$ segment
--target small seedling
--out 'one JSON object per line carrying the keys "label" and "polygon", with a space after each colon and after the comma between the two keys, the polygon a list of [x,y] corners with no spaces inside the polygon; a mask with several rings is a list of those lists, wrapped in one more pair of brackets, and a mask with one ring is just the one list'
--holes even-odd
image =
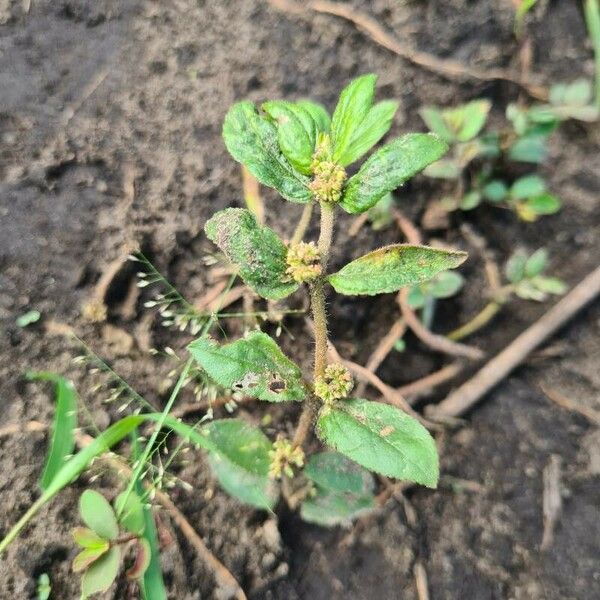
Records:
{"label": "small seedling", "polygon": [[47,573],[42,573],[39,577],[37,583],[36,591],[38,600],[49,600],[51,592],[51,588],[50,579]]}
{"label": "small seedling", "polygon": [[16,319],[16,323],[18,327],[24,328],[35,323],[39,321],[41,317],[41,313],[36,310],[31,310],[21,315]]}
{"label": "small seedling", "polygon": [[[126,572],[128,579],[137,580],[143,576],[150,562],[151,552],[148,541],[142,536],[145,528],[145,520],[142,502],[136,494],[124,492],[117,497],[113,508],[101,494],[92,490],[85,490],[79,499],[79,514],[86,527],[78,527],[73,530],[73,538],[81,550],[73,561],[73,572],[82,573],[81,586],[82,598],[86,598],[96,593],[107,591],[118,575],[121,568],[122,549],[127,545],[135,545],[135,556],[133,564]],[[127,533],[121,535],[121,528]]]}

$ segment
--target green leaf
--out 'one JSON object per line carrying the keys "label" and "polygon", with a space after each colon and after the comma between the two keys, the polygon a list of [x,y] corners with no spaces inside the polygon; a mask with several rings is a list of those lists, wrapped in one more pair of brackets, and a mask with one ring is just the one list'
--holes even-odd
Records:
{"label": "green leaf", "polygon": [[36,591],[37,595],[37,600],[48,600],[50,596],[51,590],[50,578],[47,573],[42,573],[39,577],[37,583]]}
{"label": "green leaf", "polygon": [[346,166],[356,161],[369,151],[390,129],[394,116],[398,108],[399,103],[395,101],[383,101],[374,105],[368,112],[362,121],[355,130],[344,152],[339,158],[339,164]]}
{"label": "green leaf", "polygon": [[528,258],[525,264],[525,275],[528,279],[536,276],[543,272],[547,265],[548,261],[548,253],[546,249],[540,248]]}
{"label": "green leaf", "polygon": [[316,487],[314,494],[304,501],[301,507],[301,515],[304,520],[325,526],[342,525],[349,524],[352,519],[361,515],[375,507],[375,500],[373,495],[374,483],[372,475],[367,471],[337,452],[326,451],[311,456],[304,470],[304,475],[314,483]]}
{"label": "green leaf", "polygon": [[105,499],[103,495],[93,490],[85,490],[80,497],[79,504],[79,509],[80,515],[85,524],[102,538],[109,540],[113,540],[117,538],[119,530],[115,514],[109,502]]}
{"label": "green leaf", "polygon": [[555,196],[549,193],[546,193],[533,197],[526,199],[526,207],[536,215],[549,215],[554,214],[559,211],[562,205],[560,200]]}
{"label": "green leaf", "polygon": [[19,327],[24,328],[39,321],[41,317],[41,313],[36,310],[31,310],[19,316],[16,320],[16,325]]}
{"label": "green leaf", "polygon": [[102,556],[110,550],[110,543],[104,539],[101,545],[84,549],[73,559],[72,568],[73,572],[77,573],[85,570]]}
{"label": "green leaf", "polygon": [[394,344],[394,350],[398,352],[404,352],[406,349],[406,343],[404,339],[400,338]]}
{"label": "green leaf", "polygon": [[306,203],[310,201],[312,196],[308,188],[309,179],[294,169],[286,159],[279,148],[277,127],[271,122],[257,113],[253,103],[245,101],[233,105],[226,115],[223,127],[223,137],[228,150],[235,160],[245,165],[255,178],[265,185],[276,189],[284,198],[293,202]]}
{"label": "green leaf", "polygon": [[443,140],[448,143],[451,143],[456,140],[454,134],[448,126],[440,109],[432,106],[424,106],[419,110],[419,114],[430,130],[437,135]]}
{"label": "green leaf", "polygon": [[439,179],[457,179],[461,174],[462,170],[461,168],[454,159],[441,159],[426,167],[422,173],[428,177]]}
{"label": "green leaf", "polygon": [[202,429],[202,433],[208,437],[218,450],[209,453],[209,462],[214,474],[225,491],[243,502],[259,508],[270,509],[275,505],[278,494],[273,481],[268,477],[270,461],[269,451],[273,448],[271,442],[259,429],[250,425],[239,419],[215,420]]}
{"label": "green leaf", "polygon": [[90,529],[85,527],[77,527],[72,530],[73,537],[76,543],[83,548],[90,549],[94,549],[107,547],[108,549],[107,540],[97,534],[97,533]]}
{"label": "green leaf", "polygon": [[539,135],[528,135],[518,139],[511,147],[508,154],[509,158],[514,161],[532,163],[537,164],[543,162],[547,155],[546,140],[545,136]]}
{"label": "green leaf", "polygon": [[114,546],[87,569],[82,577],[81,586],[82,596],[84,599],[95,593],[104,592],[108,590],[116,578],[119,571],[121,554],[118,546]]}
{"label": "green leaf", "polygon": [[433,278],[427,285],[429,291],[433,297],[441,299],[451,297],[458,293],[464,283],[464,278],[458,273],[450,271],[443,271]]}
{"label": "green leaf", "polygon": [[272,229],[258,225],[255,218],[247,209],[229,208],[216,213],[205,225],[206,236],[219,247],[231,262],[239,267],[239,273],[244,282],[262,297],[276,300],[285,297],[293,292],[299,287],[298,283],[289,280],[286,274],[287,266],[286,262],[287,248]]}
{"label": "green leaf", "polygon": [[245,338],[220,346],[208,337],[200,337],[187,347],[194,358],[214,381],[220,385],[243,393],[249,396],[272,402],[303,400],[306,395],[306,390],[302,381],[302,374],[299,368],[284,355],[274,340],[264,333],[253,330]]}
{"label": "green leaf", "polygon": [[151,546],[147,539],[141,538],[136,541],[136,551],[135,560],[132,566],[127,570],[126,574],[127,578],[133,580],[142,578],[146,572],[150,565],[151,559]]}
{"label": "green leaf", "polygon": [[327,527],[339,525],[348,527],[353,520],[366,514],[376,508],[375,498],[372,494],[358,495],[346,493],[334,493],[323,490],[317,489],[315,495],[304,500],[300,508],[300,516],[304,521]]}
{"label": "green leaf", "polygon": [[329,132],[330,124],[330,118],[326,109],[321,105],[309,100],[301,100],[295,103],[310,114],[314,122],[316,123],[318,132],[327,133]]}
{"label": "green leaf", "polygon": [[372,475],[367,471],[341,454],[331,451],[326,451],[311,455],[303,471],[304,475],[317,485],[327,491],[340,492],[350,492],[356,494],[366,494],[374,491],[374,483]]}
{"label": "green leaf", "polygon": [[56,374],[48,372],[29,372],[26,378],[30,380],[40,380],[53,382],[55,387],[55,396],[56,406],[51,435],[49,448],[40,482],[42,490],[46,489],[56,474],[63,466],[67,457],[71,455],[75,446],[74,431],[77,427],[77,394],[71,381]]}
{"label": "green leaf", "polygon": [[529,175],[517,179],[512,185],[510,189],[510,195],[512,199],[517,200],[525,199],[544,193],[546,188],[546,185],[543,179],[536,175]]}
{"label": "green leaf", "polygon": [[317,126],[310,114],[300,107],[290,102],[282,101],[272,101],[263,103],[262,108],[277,124],[278,143],[282,152],[292,166],[305,175],[309,175],[311,171],[312,156],[316,145]]}
{"label": "green leaf", "polygon": [[416,285],[411,287],[408,293],[407,301],[410,307],[416,310],[421,308],[425,305],[426,297],[420,285]]}
{"label": "green leaf", "polygon": [[423,426],[415,419],[394,407],[380,403],[363,400],[350,400],[333,407],[327,406],[322,409],[317,424],[317,433],[324,442],[349,458],[368,469],[383,475],[416,482],[433,488],[437,486],[439,471],[437,451],[434,440]]}
{"label": "green leaf", "polygon": [[481,193],[477,190],[472,190],[464,195],[460,202],[459,209],[466,211],[471,210],[475,208],[480,204],[481,200]]}
{"label": "green leaf", "polygon": [[394,199],[392,194],[388,193],[381,198],[376,204],[367,211],[368,218],[372,228],[374,231],[378,231],[387,227],[394,222],[394,216],[392,211],[394,204]]}
{"label": "green leaf", "polygon": [[139,536],[143,534],[145,526],[144,507],[142,502],[138,495],[134,492],[129,493],[123,492],[115,498],[114,505],[118,521],[121,526],[132,534]]}
{"label": "green leaf", "polygon": [[593,91],[591,82],[585,79],[578,79],[566,86],[563,98],[564,103],[570,106],[577,106],[582,107],[592,103]]}
{"label": "green leaf", "polygon": [[339,163],[348,149],[356,131],[369,111],[372,107],[375,87],[377,76],[373,74],[367,74],[353,80],[341,93],[331,121],[331,137],[333,153],[333,159]]}
{"label": "green leaf", "polygon": [[398,244],[385,247],[369,253],[347,264],[339,271],[329,276],[328,280],[337,292],[348,295],[372,295],[397,291],[404,286],[413,285],[432,278],[439,272],[456,267],[463,263],[467,256],[465,252],[446,250],[432,247],[403,244]]}
{"label": "green leaf", "polygon": [[522,299],[538,301],[540,302],[545,300],[547,298],[547,294],[534,285],[532,281],[528,280],[521,280],[515,287],[515,294]]}
{"label": "green leaf", "polygon": [[448,148],[447,144],[438,137],[432,134],[412,133],[398,138],[376,151],[362,166],[358,172],[347,182],[340,205],[348,212],[353,214],[365,212],[387,193],[392,191],[422,170],[428,165],[441,158]]}
{"label": "green leaf", "polygon": [[505,274],[510,283],[516,283],[522,280],[525,275],[525,267],[527,260],[527,255],[521,250],[516,250],[508,260],[505,267]]}
{"label": "green leaf", "polygon": [[539,290],[546,293],[557,295],[562,295],[569,289],[566,283],[560,279],[555,277],[547,277],[537,276],[532,279],[531,283]]}
{"label": "green leaf", "polygon": [[482,192],[484,196],[488,201],[493,202],[500,202],[506,198],[508,194],[508,189],[506,185],[503,181],[499,180],[492,180],[484,186]]}
{"label": "green leaf", "polygon": [[466,142],[476,137],[486,123],[491,104],[489,100],[483,99],[470,102],[456,108],[443,111],[443,116],[450,129],[455,132],[456,139],[460,142]]}

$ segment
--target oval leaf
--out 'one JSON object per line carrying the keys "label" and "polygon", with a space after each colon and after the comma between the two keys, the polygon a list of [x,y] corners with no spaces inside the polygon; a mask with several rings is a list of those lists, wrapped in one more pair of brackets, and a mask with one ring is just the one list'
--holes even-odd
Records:
{"label": "oval leaf", "polygon": [[84,548],[96,548],[103,547],[107,541],[91,529],[83,527],[77,527],[73,529],[72,534],[75,541],[78,545]]}
{"label": "oval leaf", "polygon": [[137,494],[133,492],[121,492],[114,501],[115,510],[118,516],[118,521],[124,529],[135,535],[139,536],[143,534],[145,526],[144,506],[141,500]]}
{"label": "oval leaf", "polygon": [[373,74],[367,74],[353,80],[341,93],[332,118],[331,127],[331,138],[333,150],[333,157],[336,162],[341,162],[342,157],[349,147],[354,134],[369,111],[373,103],[374,92],[377,76]]}
{"label": "oval leaf", "polygon": [[95,547],[86,548],[77,555],[73,561],[72,565],[72,569],[75,573],[83,571],[87,568],[107,552],[111,546],[107,540],[102,540],[102,543]]}
{"label": "oval leaf", "polygon": [[216,213],[205,225],[205,231],[209,239],[219,247],[231,262],[239,267],[239,273],[244,282],[261,296],[270,299],[280,299],[294,292],[300,285],[286,277],[286,246],[271,229],[258,225],[254,216],[247,209],[231,208]]}
{"label": "oval leaf", "polygon": [[348,295],[372,295],[396,291],[405,286],[412,285],[430,279],[438,273],[445,270],[457,267],[464,262],[467,256],[465,252],[445,250],[431,247],[401,244],[385,247],[367,254],[346,265],[339,271],[329,276],[328,280],[337,292]]}
{"label": "oval leaf", "polygon": [[351,177],[346,186],[340,204],[346,211],[352,214],[361,213],[367,210],[372,206],[385,194],[395,189],[429,165],[442,157],[448,149],[447,144],[440,138],[433,134],[412,133],[402,136],[378,150],[363,164],[358,173]]}
{"label": "oval leaf", "polygon": [[273,123],[258,114],[253,103],[245,101],[233,105],[226,115],[223,127],[223,137],[228,150],[235,160],[245,165],[258,181],[267,186],[275,188],[284,198],[293,202],[306,203],[310,201],[312,196],[308,188],[309,180],[303,175],[295,170],[286,159],[279,148],[277,128]]}
{"label": "oval leaf", "polygon": [[385,404],[363,400],[350,400],[333,407],[325,407],[318,418],[317,433],[325,443],[366,468],[383,475],[416,482],[432,488],[436,488],[439,474],[438,456],[434,440],[427,431],[418,421],[396,408]]}
{"label": "oval leaf", "polygon": [[272,338],[264,333],[255,331],[248,334],[245,338],[220,346],[213,339],[202,337],[187,346],[191,354],[213,380],[224,387],[239,391],[249,396],[272,402],[289,401],[300,401],[306,396],[306,390],[302,382],[302,374],[299,368],[285,356]]}
{"label": "oval leaf", "polygon": [[275,505],[278,493],[273,481],[268,477],[270,461],[269,452],[273,449],[270,440],[257,428],[250,425],[239,419],[215,420],[202,430],[219,450],[209,453],[209,462],[214,474],[225,491],[243,502],[259,508],[270,509]]}
{"label": "oval leaf", "polygon": [[107,552],[97,560],[93,562],[85,572],[82,577],[81,585],[82,597],[86,598],[93,594],[107,591],[117,577],[120,565],[120,550],[118,546],[114,546]]}
{"label": "oval leaf", "polygon": [[109,502],[105,499],[103,495],[93,490],[85,490],[80,497],[79,504],[80,515],[85,524],[102,538],[109,540],[114,540],[118,536],[119,530],[115,514]]}
{"label": "oval leaf", "polygon": [[302,519],[308,522],[327,527],[339,525],[348,527],[354,519],[361,517],[376,508],[375,498],[372,494],[360,495],[328,492],[324,490],[317,490],[314,496],[307,499],[301,504],[300,513]]}
{"label": "oval leaf", "polygon": [[309,100],[301,100],[295,103],[311,115],[312,119],[317,124],[317,132],[328,133],[330,128],[330,118],[326,109],[321,105]]}
{"label": "oval leaf", "polygon": [[347,492],[355,494],[366,494],[372,492],[374,488],[374,483],[372,474],[338,452],[326,451],[311,455],[302,473],[319,487],[330,492]]}

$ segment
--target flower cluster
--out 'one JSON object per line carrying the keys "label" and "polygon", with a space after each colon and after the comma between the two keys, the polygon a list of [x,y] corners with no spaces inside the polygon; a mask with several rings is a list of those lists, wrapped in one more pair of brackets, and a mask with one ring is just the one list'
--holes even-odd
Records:
{"label": "flower cluster", "polygon": [[322,135],[317,145],[317,148],[313,156],[311,167],[314,178],[308,186],[313,194],[316,201],[323,202],[335,203],[340,200],[344,183],[347,177],[345,169],[340,165],[333,161],[331,157],[331,144],[329,136]]}
{"label": "flower cluster", "polygon": [[314,386],[315,394],[326,403],[334,402],[334,400],[346,398],[352,389],[354,384],[352,376],[348,369],[341,364],[334,363],[327,366],[323,375],[316,378]]}
{"label": "flower cluster", "polygon": [[288,440],[282,437],[278,437],[278,439],[273,443],[272,450],[269,451],[270,464],[269,471],[269,476],[273,479],[280,479],[284,473],[288,477],[293,477],[293,466],[300,467],[304,466],[304,453],[301,447],[295,446]]}
{"label": "flower cluster", "polygon": [[286,274],[292,279],[297,282],[304,282],[312,280],[319,276],[323,270],[320,263],[321,257],[318,249],[314,242],[300,242],[290,246],[288,250],[286,258],[287,266]]}

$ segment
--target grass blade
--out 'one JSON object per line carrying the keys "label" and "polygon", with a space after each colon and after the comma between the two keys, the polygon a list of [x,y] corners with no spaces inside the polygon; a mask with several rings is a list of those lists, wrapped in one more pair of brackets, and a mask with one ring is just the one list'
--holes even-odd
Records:
{"label": "grass blade", "polygon": [[598,0],[585,0],[584,5],[584,9],[585,19],[590,39],[594,49],[595,61],[595,104],[600,109],[600,8]]}
{"label": "grass blade", "polygon": [[72,382],[65,378],[50,372],[28,372],[26,376],[29,381],[50,381],[54,383],[55,389],[56,406],[49,449],[40,482],[41,490],[47,489],[54,477],[65,463],[65,459],[72,454],[75,446],[74,430],[77,426],[77,394]]}

